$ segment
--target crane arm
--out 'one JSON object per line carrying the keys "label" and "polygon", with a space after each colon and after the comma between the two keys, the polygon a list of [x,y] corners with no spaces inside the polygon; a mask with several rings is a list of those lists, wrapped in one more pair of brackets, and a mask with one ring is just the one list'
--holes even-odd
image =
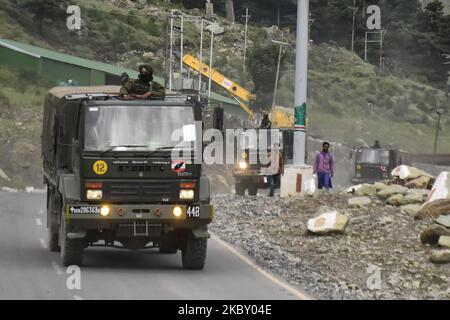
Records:
{"label": "crane arm", "polygon": [[[213,68],[211,71],[211,79],[217,84],[225,89],[233,95],[233,96],[246,103],[248,103],[252,100],[255,100],[256,96],[246,89],[241,86],[235,82],[229,79],[219,72]],[[183,63],[198,72],[202,72],[202,76],[203,75],[208,78],[210,77],[210,70],[209,66],[203,63],[203,64],[195,57],[187,53],[183,58]]]}

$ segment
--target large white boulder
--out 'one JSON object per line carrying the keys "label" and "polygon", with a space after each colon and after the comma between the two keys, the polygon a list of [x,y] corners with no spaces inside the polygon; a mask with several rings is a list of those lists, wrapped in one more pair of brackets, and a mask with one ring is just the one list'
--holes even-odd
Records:
{"label": "large white boulder", "polygon": [[422,176],[432,177],[431,175],[422,170],[418,169],[414,167],[403,165],[401,165],[392,170],[391,175],[398,178],[402,180],[410,180],[415,179]]}
{"label": "large white boulder", "polygon": [[318,234],[340,233],[344,232],[346,226],[349,219],[344,215],[341,214],[336,211],[332,211],[330,212],[324,213],[312,219],[308,220],[307,225],[308,230],[313,233]]}
{"label": "large white boulder", "polygon": [[450,172],[441,172],[437,178],[422,208],[416,217],[421,218],[431,218],[435,219],[441,215],[450,214]]}

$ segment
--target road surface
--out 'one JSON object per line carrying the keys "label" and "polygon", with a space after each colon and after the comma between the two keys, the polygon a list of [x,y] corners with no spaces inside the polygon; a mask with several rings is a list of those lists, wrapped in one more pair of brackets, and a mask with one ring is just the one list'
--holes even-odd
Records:
{"label": "road surface", "polygon": [[182,270],[180,253],[173,255],[163,255],[154,250],[137,251],[109,248],[88,248],[85,252],[85,262],[81,270],[81,289],[69,289],[71,273],[59,263],[59,253],[51,253],[47,248],[47,236],[45,204],[46,194],[20,192],[16,193],[2,193],[0,195],[0,299],[108,299],[224,299],[257,299],[268,300],[309,298],[300,291],[287,285],[283,282],[253,265],[246,257],[215,237],[209,241],[206,268],[202,271]]}

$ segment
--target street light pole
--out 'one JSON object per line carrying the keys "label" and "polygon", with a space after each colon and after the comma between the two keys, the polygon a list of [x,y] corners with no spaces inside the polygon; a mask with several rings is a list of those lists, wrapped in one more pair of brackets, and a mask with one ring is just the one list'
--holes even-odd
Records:
{"label": "street light pole", "polygon": [[210,56],[209,75],[208,96],[208,105],[212,104],[211,103],[211,98],[212,80],[212,74],[213,58],[213,54],[214,36],[214,26],[212,23],[211,28],[211,35],[210,52]]}
{"label": "street light pole", "polygon": [[295,121],[294,144],[294,165],[304,165],[306,161],[306,120],[307,98],[307,72],[308,68],[309,24],[309,0],[297,0],[297,29],[296,52],[295,90]]}
{"label": "street light pole", "polygon": [[283,46],[289,46],[290,44],[286,42],[272,40],[272,43],[278,44],[280,45],[279,52],[277,68],[275,81],[275,85],[273,98],[272,109],[272,115],[274,115],[274,111],[276,103],[277,94],[278,90],[279,77],[281,64],[281,59],[283,55]]}
{"label": "street light pole", "polygon": [[245,73],[246,67],[246,59],[247,45],[248,27],[248,23],[250,18],[249,14],[249,10],[250,9],[246,8],[245,23],[244,40],[244,45],[243,62],[243,69]]}

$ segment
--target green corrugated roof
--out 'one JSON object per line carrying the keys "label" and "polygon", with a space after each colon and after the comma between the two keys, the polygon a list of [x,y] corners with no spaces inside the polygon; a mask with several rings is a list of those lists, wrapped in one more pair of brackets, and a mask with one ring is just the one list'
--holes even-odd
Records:
{"label": "green corrugated roof", "polygon": [[[10,40],[0,39],[0,46],[6,47],[19,52],[39,58],[41,57],[73,65],[79,66],[104,72],[110,74],[119,75],[125,72],[129,74],[133,78],[137,78],[138,72],[133,70],[96,61],[85,59],[39,47]],[[210,97],[216,101],[233,105],[239,105],[236,101],[213,92]],[[165,83],[163,77],[154,76],[155,80],[161,83]]]}

